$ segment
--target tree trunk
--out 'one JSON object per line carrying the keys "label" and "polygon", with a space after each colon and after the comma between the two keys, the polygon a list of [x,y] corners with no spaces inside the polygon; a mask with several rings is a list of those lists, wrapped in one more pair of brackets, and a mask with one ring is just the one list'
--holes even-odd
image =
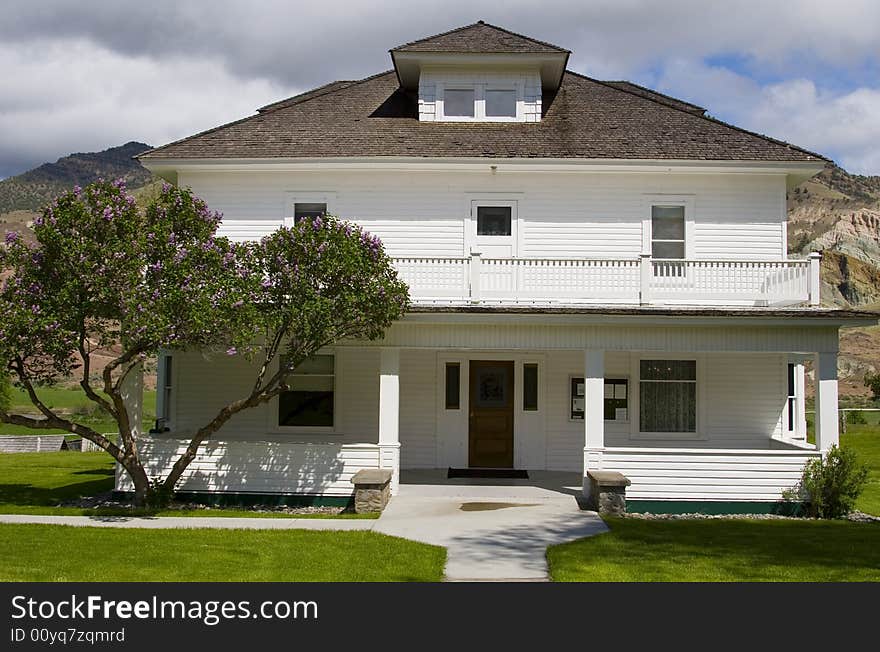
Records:
{"label": "tree trunk", "polygon": [[134,488],[133,507],[143,507],[146,502],[146,498],[150,488],[149,480],[145,470],[140,460],[135,457],[130,457],[125,462],[121,462],[123,467],[129,475],[132,481]]}

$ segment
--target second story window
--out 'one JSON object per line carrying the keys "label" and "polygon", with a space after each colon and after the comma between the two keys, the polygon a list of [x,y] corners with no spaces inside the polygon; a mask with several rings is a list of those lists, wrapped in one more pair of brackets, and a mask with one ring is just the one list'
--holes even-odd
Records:
{"label": "second story window", "polygon": [[651,251],[653,259],[678,260],[685,259],[685,207],[681,205],[664,206],[660,205],[653,205],[651,211]]}
{"label": "second story window", "polygon": [[326,203],[308,203],[298,202],[294,204],[294,223],[298,223],[304,219],[312,219],[325,216],[327,212],[327,207]]}
{"label": "second story window", "polygon": [[444,115],[450,117],[475,117],[475,93],[474,89],[452,89],[450,88],[445,90],[444,99]]}
{"label": "second story window", "polygon": [[487,117],[509,117],[514,118],[517,116],[516,95],[516,90],[501,90],[487,89],[485,92],[485,113]]}
{"label": "second story window", "polygon": [[503,82],[493,83],[473,82],[455,82],[442,86],[438,92],[439,106],[437,116],[438,120],[469,122],[513,122],[525,120],[522,89],[516,84],[507,85]]}

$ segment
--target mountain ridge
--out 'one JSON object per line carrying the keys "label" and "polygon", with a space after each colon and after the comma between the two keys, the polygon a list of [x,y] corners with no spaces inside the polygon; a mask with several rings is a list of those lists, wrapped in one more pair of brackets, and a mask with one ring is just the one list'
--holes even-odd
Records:
{"label": "mountain ridge", "polygon": [[152,148],[148,145],[134,140],[122,145],[97,152],[79,152],[62,157],[53,163],[46,163],[20,174],[0,181],[0,214],[16,211],[37,211],[56,196],[76,185],[84,186],[101,178],[111,179],[124,178],[131,189],[141,188],[153,180],[151,173],[132,157]]}

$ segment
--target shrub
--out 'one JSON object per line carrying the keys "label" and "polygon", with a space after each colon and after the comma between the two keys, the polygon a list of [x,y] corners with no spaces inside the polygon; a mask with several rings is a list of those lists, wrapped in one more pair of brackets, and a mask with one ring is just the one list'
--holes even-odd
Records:
{"label": "shrub", "polygon": [[880,372],[876,373],[867,372],[864,377],[864,385],[871,390],[873,395],[873,399],[876,400],[880,399]]}
{"label": "shrub", "polygon": [[846,422],[851,425],[867,425],[867,419],[863,411],[859,410],[850,410],[846,412]]}
{"label": "shrub", "polygon": [[809,502],[809,514],[817,518],[839,518],[847,515],[853,508],[856,500],[867,482],[868,468],[859,461],[855,452],[850,449],[843,449],[835,445],[822,457],[810,460],[805,467],[800,485],[801,495],[805,494]]}

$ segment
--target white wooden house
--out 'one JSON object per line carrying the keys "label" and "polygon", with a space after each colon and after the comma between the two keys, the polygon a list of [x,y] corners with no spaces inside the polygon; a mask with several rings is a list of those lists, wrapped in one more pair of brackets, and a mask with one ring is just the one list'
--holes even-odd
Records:
{"label": "white wooden house", "polygon": [[[561,471],[618,470],[631,479],[629,501],[775,501],[798,480],[804,463],[837,442],[837,360],[839,327],[877,322],[870,315],[822,308],[819,295],[819,258],[791,259],[786,254],[786,190],[818,173],[827,162],[820,155],[711,119],[702,108],[629,83],[600,81],[566,70],[569,51],[486,24],[479,23],[391,49],[393,69],[361,80],[336,82],[262,108],[256,115],[150,151],[139,158],[145,166],[171,182],[190,187],[224,216],[220,233],[235,239],[257,238],[303,216],[326,212],[358,223],[381,238],[411,290],[412,308],[379,342],[343,342],[303,365],[280,401],[239,414],[206,445],[180,484],[181,490],[336,497],[352,494],[351,475],[363,468],[390,467],[397,490],[400,469],[497,468]],[[155,470],[169,465],[189,435],[227,401],[244,394],[253,371],[240,357],[169,351],[160,361],[158,410],[169,432],[144,436],[143,447]],[[806,444],[804,363],[815,366],[816,445]]]}

